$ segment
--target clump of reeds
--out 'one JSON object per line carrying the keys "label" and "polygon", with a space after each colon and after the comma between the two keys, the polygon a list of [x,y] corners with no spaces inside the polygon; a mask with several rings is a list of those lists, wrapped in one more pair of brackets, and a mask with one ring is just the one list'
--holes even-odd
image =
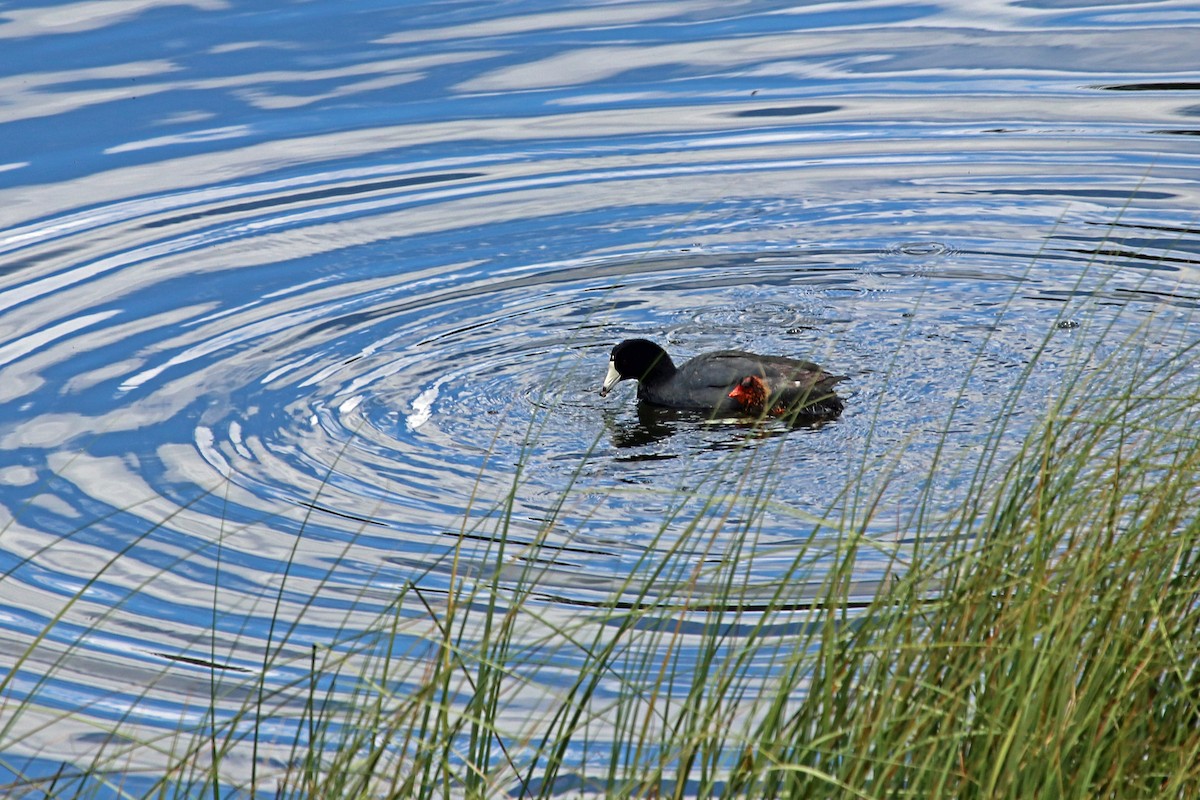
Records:
{"label": "clump of reeds", "polygon": [[[821,590],[800,600],[787,581],[748,586],[737,558],[753,558],[754,524],[729,513],[731,499],[715,495],[698,516],[667,520],[662,530],[693,548],[715,540],[720,525],[744,525],[745,544],[694,573],[651,563],[605,602],[568,616],[537,601],[537,568],[528,569],[525,582],[475,581],[430,616],[438,646],[409,670],[404,690],[388,689],[381,672],[355,708],[357,739],[348,740],[304,780],[290,783],[301,795],[326,796],[352,788],[364,796],[559,796],[1121,798],[1191,797],[1200,783],[1200,564],[1200,433],[1200,386],[1184,351],[1179,359],[1142,362],[1134,350],[1078,372],[1009,464],[994,463],[984,452],[972,494],[949,520],[923,517],[895,571],[866,602],[852,592],[855,553],[873,544],[849,529],[799,548],[790,579]],[[534,686],[552,699],[515,725],[513,709]],[[766,505],[770,493],[748,484],[738,500]],[[577,665],[570,681],[552,667],[559,657]],[[497,531],[497,556],[504,550],[503,524]]]}

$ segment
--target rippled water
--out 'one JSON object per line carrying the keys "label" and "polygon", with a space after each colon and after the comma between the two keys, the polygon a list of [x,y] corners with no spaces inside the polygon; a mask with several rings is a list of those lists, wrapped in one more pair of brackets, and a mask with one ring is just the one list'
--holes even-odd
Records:
{"label": "rippled water", "polygon": [[[309,644],[351,640],[412,584],[434,593],[496,566],[498,532],[513,550],[541,541],[539,591],[548,613],[569,616],[630,584],[663,558],[687,565],[735,550],[747,530],[755,531],[748,578],[767,583],[789,570],[795,542],[832,533],[847,514],[846,487],[885,494],[869,527],[882,553],[863,556],[860,578],[879,579],[916,500],[930,486],[934,513],[962,500],[959,470],[1002,421],[1012,448],[1072,367],[1102,358],[1134,337],[1153,360],[1196,338],[1200,279],[1200,69],[1193,63],[1200,9],[1186,3],[975,2],[946,4],[618,3],[307,3],[267,10],[214,0],[179,3],[17,5],[0,11],[0,410],[0,631],[2,776],[51,775],[64,762],[91,764],[119,722],[122,736],[160,736],[204,721],[213,664],[257,681],[267,641],[294,652],[298,667],[269,670],[264,682],[283,687],[307,666]],[[846,414],[829,424],[789,431],[638,410],[628,383],[604,400],[596,394],[612,344],[633,335],[656,338],[681,357],[724,346],[812,358],[850,377]],[[672,519],[702,517],[704,498],[737,493],[745,476],[770,490],[771,504],[733,501],[730,524],[677,553]],[[249,755],[229,758],[230,783],[247,780]],[[156,768],[142,752],[117,769]],[[244,706],[234,690],[212,715]],[[279,754],[296,731],[280,724]]]}

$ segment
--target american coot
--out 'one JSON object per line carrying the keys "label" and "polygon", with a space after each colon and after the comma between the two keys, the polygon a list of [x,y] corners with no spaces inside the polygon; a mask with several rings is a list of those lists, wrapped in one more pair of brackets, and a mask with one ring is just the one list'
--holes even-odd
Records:
{"label": "american coot", "polygon": [[[831,375],[812,362],[776,356],[765,356],[739,351],[717,351],[697,356],[677,368],[663,348],[646,339],[629,339],[614,346],[600,394],[604,397],[620,380],[637,379],[639,399],[658,406],[706,411],[712,413],[736,413],[760,415],[780,409],[782,414],[810,417],[834,417],[843,410],[844,404],[832,388],[847,376]],[[746,378],[754,379],[744,390],[739,390]]]}

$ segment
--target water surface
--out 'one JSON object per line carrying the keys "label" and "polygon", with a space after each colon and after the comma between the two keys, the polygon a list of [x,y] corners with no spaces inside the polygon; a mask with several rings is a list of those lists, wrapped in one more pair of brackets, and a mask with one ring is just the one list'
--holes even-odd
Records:
{"label": "water surface", "polygon": [[[1200,9],[1187,3],[710,3],[310,3],[274,8],[199,0],[182,3],[20,5],[0,11],[0,309],[0,666],[0,747],[5,783],[99,762],[145,788],[172,736],[231,717],[261,682],[279,693],[258,758],[236,749],[226,764],[229,786],[261,781],[290,757],[302,697],[283,690],[308,671],[312,647],[352,642],[398,601],[408,620],[429,614],[409,588],[433,597],[498,568],[512,586],[535,579],[545,619],[574,620],[601,601],[638,590],[663,562],[678,576],[729,560],[757,587],[793,577],[798,545],[864,524],[879,549],[859,558],[864,587],[886,575],[919,507],[936,517],[957,507],[984,441],[1009,455],[1077,367],[1097,369],[1132,340],[1153,360],[1195,340],[1200,278],[1200,73],[1192,62]],[[820,427],[764,429],[638,409],[628,383],[605,399],[596,394],[611,345],[632,335],[656,338],[680,358],[725,346],[811,358],[849,376],[846,414]],[[547,647],[534,682],[513,706],[516,731],[579,669],[569,648]],[[423,638],[412,632],[406,657],[420,664]],[[854,500],[883,494],[871,518]],[[707,520],[689,540],[682,520]]]}

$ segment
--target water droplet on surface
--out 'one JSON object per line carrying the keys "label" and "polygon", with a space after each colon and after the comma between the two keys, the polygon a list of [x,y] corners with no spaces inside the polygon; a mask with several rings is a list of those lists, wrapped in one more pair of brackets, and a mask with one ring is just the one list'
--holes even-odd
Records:
{"label": "water droplet on surface", "polygon": [[922,242],[908,242],[898,245],[897,250],[900,254],[905,255],[921,257],[939,256],[947,253],[949,249],[945,244],[934,241],[926,241]]}

